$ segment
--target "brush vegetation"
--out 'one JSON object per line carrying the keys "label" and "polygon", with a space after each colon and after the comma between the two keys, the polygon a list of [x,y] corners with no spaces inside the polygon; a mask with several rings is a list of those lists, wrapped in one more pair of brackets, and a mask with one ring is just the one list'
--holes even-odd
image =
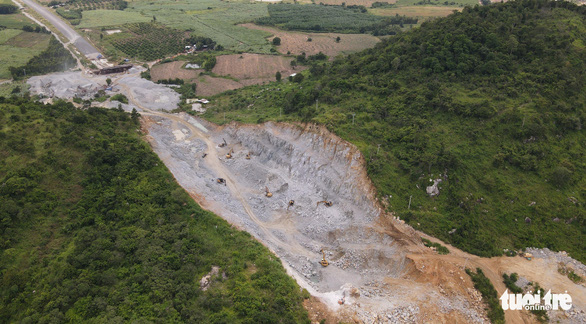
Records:
{"label": "brush vegetation", "polygon": [[[94,323],[146,322],[239,323],[310,323],[303,307],[301,290],[285,272],[279,260],[248,234],[237,230],[215,215],[201,209],[179,185],[146,143],[141,140],[137,113],[129,114],[122,111],[93,108],[79,110],[64,102],[46,105],[26,99],[7,99],[0,97],[0,317],[3,322],[43,323],[47,322]],[[221,268],[219,274],[212,277],[208,291],[200,291],[199,280],[211,270],[213,265]]]}
{"label": "brush vegetation", "polygon": [[[385,40],[372,49],[327,63],[313,62],[302,82],[251,87],[227,93],[214,99],[215,105],[204,116],[218,124],[225,121],[261,122],[267,120],[298,120],[319,123],[357,146],[365,156],[370,176],[388,209],[415,227],[467,251],[482,256],[499,256],[505,248],[543,247],[565,251],[582,262],[586,261],[585,219],[586,187],[586,166],[584,162],[586,107],[586,8],[568,2],[539,0],[523,0],[472,8],[468,7],[447,17],[423,23],[421,27]],[[440,195],[430,198],[425,188],[440,178]]]}

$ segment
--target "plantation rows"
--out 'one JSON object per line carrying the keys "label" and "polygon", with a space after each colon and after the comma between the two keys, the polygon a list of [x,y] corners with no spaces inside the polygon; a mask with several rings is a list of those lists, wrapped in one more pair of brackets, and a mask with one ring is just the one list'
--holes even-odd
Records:
{"label": "plantation rows", "polygon": [[273,4],[268,6],[269,17],[262,17],[256,20],[256,24],[274,26],[290,30],[297,30],[315,32],[363,33],[371,33],[375,35],[385,35],[396,33],[394,26],[406,24],[416,24],[418,19],[401,16],[386,18],[366,13],[366,8],[359,6],[346,7],[340,6],[312,5],[280,4]]}
{"label": "plantation rows", "polygon": [[133,35],[128,38],[116,40],[112,43],[116,48],[129,56],[149,61],[163,58],[168,55],[178,53],[183,51],[184,47],[187,43],[188,35],[184,32],[164,27],[155,23],[134,23],[126,26]]}
{"label": "plantation rows", "polygon": [[94,10],[101,9],[120,10],[124,10],[127,6],[127,2],[120,0],[82,0],[84,1],[76,0],[71,0],[66,2],[67,4],[66,8],[72,10]]}

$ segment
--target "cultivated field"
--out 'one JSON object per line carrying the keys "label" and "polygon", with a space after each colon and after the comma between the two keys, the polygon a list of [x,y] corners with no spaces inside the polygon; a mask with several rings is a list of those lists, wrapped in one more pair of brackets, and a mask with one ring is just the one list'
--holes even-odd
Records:
{"label": "cultivated field", "polygon": [[151,79],[156,82],[162,79],[172,79],[179,78],[187,81],[192,80],[198,77],[201,71],[202,70],[183,69],[182,67],[187,62],[183,61],[176,61],[172,62],[156,65],[152,67],[151,72]]}
{"label": "cultivated field", "polygon": [[246,53],[241,55],[239,54],[216,56],[217,62],[212,71],[212,75],[200,75],[204,70],[199,70],[183,69],[185,61],[176,61],[153,66],[151,70],[151,77],[154,82],[163,79],[172,79],[179,78],[191,82],[195,82],[197,86],[196,94],[200,96],[209,96],[250,85],[266,83],[274,81],[276,72],[281,72],[283,79],[286,79],[290,74],[304,70],[304,66],[293,69],[290,64],[293,59],[281,56],[253,54]]}
{"label": "cultivated field", "polygon": [[[264,31],[273,35],[268,39],[271,40],[275,37],[281,38],[281,45],[277,47],[278,51],[284,54],[289,52],[296,55],[304,52],[308,55],[312,55],[321,52],[331,57],[341,54],[346,54],[359,51],[373,47],[376,43],[380,41],[378,38],[368,34],[361,34],[313,33],[293,32],[285,31],[270,27],[259,26],[252,24],[243,24],[244,27],[251,29]],[[339,36],[341,40],[338,44],[335,39]],[[308,42],[309,37],[312,41]]]}
{"label": "cultivated field", "polygon": [[267,34],[260,31],[240,27],[235,24],[250,22],[260,17],[268,16],[267,4],[262,2],[248,3],[231,2],[216,0],[166,0],[152,1],[141,0],[130,3],[124,13],[129,12],[139,13],[151,19],[154,15],[157,21],[173,28],[192,31],[192,34],[211,38],[219,44],[228,49],[246,52],[262,53],[269,54],[272,47],[266,40]]}
{"label": "cultivated field", "polygon": [[[316,1],[316,3],[323,3],[329,5],[341,5],[344,3],[348,6],[356,5],[360,5],[364,6],[368,8],[371,7],[374,2],[383,2],[394,3],[397,1],[395,0],[318,0],[320,1]],[[307,2],[311,3],[310,1]]]}
{"label": "cultivated field", "polygon": [[240,80],[245,79],[267,79],[274,80],[276,72],[279,71],[285,77],[294,72],[290,64],[293,58],[271,55],[247,54],[235,54],[233,55],[223,55],[217,57],[217,62],[212,72],[219,75],[228,75]]}
{"label": "cultivated field", "polygon": [[424,18],[435,17],[443,17],[447,16],[451,14],[455,11],[460,11],[464,8],[460,7],[436,6],[403,6],[405,7],[387,8],[378,8],[369,10],[372,14],[382,16],[394,16],[398,14],[410,17],[420,17]]}
{"label": "cultivated field", "polygon": [[47,34],[24,32],[22,30],[8,29],[0,31],[0,80],[9,79],[11,78],[9,68],[23,65],[36,55],[40,53],[47,48],[51,36]]}
{"label": "cultivated field", "polygon": [[83,16],[79,28],[105,27],[131,23],[148,22],[152,20],[152,16],[149,17],[142,15],[138,12],[134,12],[115,10],[92,10],[88,11],[83,11]]}

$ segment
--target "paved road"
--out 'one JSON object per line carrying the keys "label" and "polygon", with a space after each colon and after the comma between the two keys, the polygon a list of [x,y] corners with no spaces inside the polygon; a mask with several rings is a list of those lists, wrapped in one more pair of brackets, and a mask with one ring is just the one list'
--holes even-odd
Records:
{"label": "paved road", "polygon": [[90,43],[74,30],[53,13],[47,8],[39,4],[32,0],[22,0],[25,4],[34,10],[42,16],[47,20],[61,32],[69,41],[73,43],[78,50],[88,58],[95,59],[99,51],[94,47]]}

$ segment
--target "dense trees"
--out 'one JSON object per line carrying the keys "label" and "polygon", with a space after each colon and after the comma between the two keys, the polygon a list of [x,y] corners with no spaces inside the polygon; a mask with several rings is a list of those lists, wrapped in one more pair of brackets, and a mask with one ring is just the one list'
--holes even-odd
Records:
{"label": "dense trees", "polygon": [[[0,318],[8,322],[164,322],[295,323],[308,321],[299,288],[286,274],[278,259],[246,233],[238,231],[216,216],[201,209],[176,183],[163,164],[138,135],[138,113],[128,114],[121,111],[90,108],[83,112],[64,102],[45,105],[25,99],[0,99],[0,258]],[[212,279],[210,289],[204,292],[199,289],[199,279],[211,270],[212,265],[220,266],[220,274]]]}

